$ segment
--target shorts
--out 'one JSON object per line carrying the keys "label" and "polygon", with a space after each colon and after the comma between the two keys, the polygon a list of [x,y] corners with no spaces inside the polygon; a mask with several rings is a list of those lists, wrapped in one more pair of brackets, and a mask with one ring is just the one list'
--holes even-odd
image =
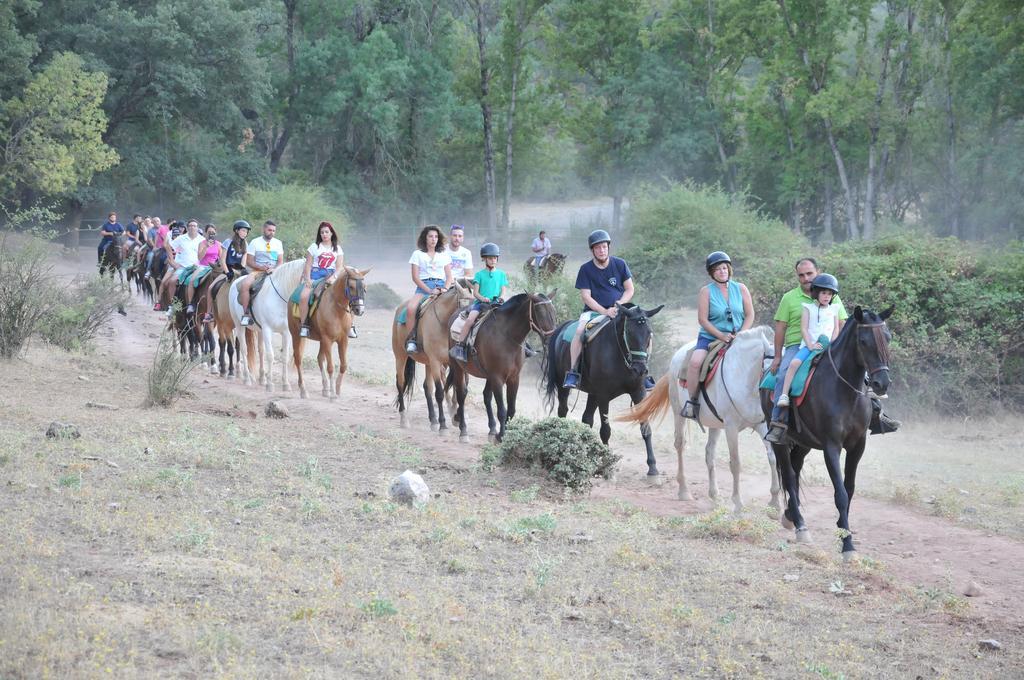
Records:
{"label": "shorts", "polygon": [[473,311],[481,312],[491,307],[491,303],[477,300],[472,304],[471,309]]}
{"label": "shorts", "polygon": [[212,266],[199,266],[189,278],[189,282],[192,287],[196,288],[200,285],[203,278],[212,271]]}
{"label": "shorts", "polygon": [[715,342],[715,339],[699,333],[694,351],[702,350],[707,351],[709,348],[711,343]]}
{"label": "shorts", "polygon": [[176,277],[178,283],[183,285],[196,269],[195,265],[187,267],[182,267],[177,270]]}
{"label": "shorts", "polygon": [[422,279],[422,282],[427,289],[416,287],[414,294],[418,294],[428,296],[430,295],[432,290],[444,287],[444,280],[436,278]]}
{"label": "shorts", "polygon": [[813,351],[808,346],[801,345],[799,349],[793,359],[793,361],[797,361],[802,362],[807,360],[811,355]]}
{"label": "shorts", "polygon": [[334,274],[336,270],[332,269],[326,269],[318,267],[313,267],[311,270],[311,275],[310,277],[313,283],[318,282]]}

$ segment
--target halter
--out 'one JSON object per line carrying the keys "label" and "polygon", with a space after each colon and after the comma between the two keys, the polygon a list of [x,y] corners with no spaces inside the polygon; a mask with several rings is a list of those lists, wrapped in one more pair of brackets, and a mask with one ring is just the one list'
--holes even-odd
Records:
{"label": "halter", "polygon": [[634,350],[630,348],[627,334],[628,316],[625,316],[623,322],[623,329],[621,335],[622,345],[624,348],[623,360],[626,367],[630,369],[630,360],[632,359],[640,362],[646,364],[649,356],[648,351]]}
{"label": "halter", "polygon": [[538,324],[534,321],[533,312],[534,305],[542,305],[553,304],[553,300],[548,299],[538,302],[536,302],[531,295],[529,298],[528,319],[532,330],[538,333],[542,338],[546,338],[553,334],[555,329],[553,328],[546,331],[540,328]]}
{"label": "halter", "polygon": [[[346,271],[347,276],[344,288],[344,297],[349,303],[349,309],[354,313],[354,308],[352,307],[363,301],[364,294],[362,290],[363,286],[363,278],[356,279],[351,276],[352,271]],[[349,286],[354,282],[356,286],[355,296],[351,295]]]}
{"label": "halter", "polygon": [[[866,324],[858,323],[858,328],[870,328],[876,343],[876,347],[884,362],[886,362],[874,368],[868,368],[868,373],[869,377],[882,371],[889,371],[889,367],[887,362],[890,355],[888,348],[884,343],[881,329],[885,327],[885,322],[878,323]],[[842,376],[834,360],[831,349],[831,342],[826,351],[831,365],[836,374],[844,384],[860,396],[864,395],[862,390],[855,387]],[[861,364],[866,366],[867,363],[864,359],[859,343],[855,343],[856,351]]]}

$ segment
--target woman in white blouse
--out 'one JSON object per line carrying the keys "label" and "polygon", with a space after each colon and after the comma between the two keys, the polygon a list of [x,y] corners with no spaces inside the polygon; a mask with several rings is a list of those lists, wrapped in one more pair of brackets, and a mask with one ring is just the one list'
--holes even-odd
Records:
{"label": "woman in white blouse", "polygon": [[424,298],[445,292],[454,282],[451,270],[451,261],[446,249],[446,239],[437,225],[428,225],[421,230],[417,242],[417,249],[412,254],[409,261],[412,280],[416,287],[413,296],[407,303],[406,327],[409,332],[406,344],[406,352],[413,353],[419,351],[416,335],[416,312],[420,303]]}

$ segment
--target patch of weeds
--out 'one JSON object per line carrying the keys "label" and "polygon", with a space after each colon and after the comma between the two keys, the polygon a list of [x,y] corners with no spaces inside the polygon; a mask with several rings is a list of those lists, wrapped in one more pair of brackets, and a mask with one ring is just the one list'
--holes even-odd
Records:
{"label": "patch of weeds", "polygon": [[531,567],[535,588],[539,590],[544,588],[548,583],[556,566],[561,563],[559,559],[552,557],[543,557],[536,553],[535,559]]}
{"label": "patch of weeds", "polygon": [[366,614],[373,617],[389,617],[397,614],[399,609],[388,599],[375,594],[369,601],[365,602],[360,605],[360,610]]}
{"label": "patch of weeds", "polygon": [[210,532],[200,530],[193,526],[189,526],[187,530],[175,536],[175,541],[180,548],[187,551],[201,551],[207,546],[212,536]]}
{"label": "patch of weeds", "polygon": [[905,506],[915,506],[919,504],[921,500],[919,487],[915,484],[900,485],[898,483],[893,489],[891,499],[894,504]]}
{"label": "patch of weeds", "polygon": [[722,616],[718,619],[718,623],[724,626],[732,624],[736,618],[736,614],[733,612],[728,612]]}
{"label": "patch of weeds", "polygon": [[481,469],[490,473],[501,462],[502,456],[501,449],[498,445],[488,444],[483,447],[480,456],[479,464]]}
{"label": "patch of weeds", "polygon": [[629,545],[622,545],[615,553],[615,560],[620,564],[630,570],[647,570],[657,565],[657,560],[648,554]]}
{"label": "patch of weeds", "polygon": [[1003,502],[1012,507],[1017,507],[1024,504],[1024,479],[1020,478],[1016,478],[1008,482],[1005,482],[1001,485],[1000,492]]}
{"label": "patch of weeds", "polygon": [[941,495],[937,495],[932,504],[932,513],[937,516],[955,520],[959,518],[963,510],[963,502],[959,494],[948,492]]}
{"label": "patch of weeds", "polygon": [[538,493],[540,489],[539,485],[531,485],[531,486],[523,489],[511,490],[510,497],[513,502],[522,503],[530,503],[536,500]]}
{"label": "patch of weeds", "polygon": [[58,481],[58,486],[62,488],[69,488],[75,490],[79,490],[81,487],[81,474],[74,474],[72,475],[66,475],[61,477]]}
{"label": "patch of weeds", "polygon": [[333,486],[332,478],[321,470],[319,461],[317,457],[311,456],[298,468],[298,474],[316,485],[321,487],[326,491],[330,491]]}
{"label": "patch of weeds", "polygon": [[675,605],[669,612],[672,618],[679,622],[688,623],[696,619],[700,612],[700,610],[689,606]]}
{"label": "patch of weeds", "polygon": [[550,533],[554,531],[557,525],[555,517],[550,513],[546,513],[532,517],[522,517],[506,525],[503,531],[504,537],[519,542],[537,533]]}
{"label": "patch of weeds", "polygon": [[443,543],[451,537],[452,533],[450,530],[444,527],[436,527],[431,532],[429,537],[431,542],[439,544]]}
{"label": "patch of weeds", "polygon": [[155,480],[158,484],[161,484],[182,490],[192,485],[192,473],[188,471],[175,468],[164,468],[159,470],[156,475]]}
{"label": "patch of weeds", "polygon": [[970,608],[970,603],[965,597],[961,597],[948,592],[941,602],[943,611],[952,616],[965,616]]}
{"label": "patch of weeds", "polygon": [[473,529],[476,525],[478,521],[474,518],[465,518],[459,521],[459,527],[465,529]]}
{"label": "patch of weeds", "polygon": [[806,670],[828,680],[845,680],[846,676],[840,672],[832,671],[826,664],[820,663],[818,664],[806,664]]}
{"label": "patch of weeds", "polygon": [[443,565],[449,574],[458,575],[466,573],[468,569],[467,565],[455,558],[451,558],[444,561]]}
{"label": "patch of weeds", "polygon": [[243,509],[256,509],[263,506],[265,502],[262,498],[250,498],[242,504]]}
{"label": "patch of weeds", "polygon": [[[536,422],[517,418],[508,429],[499,448],[499,460],[501,464],[543,470],[548,478],[575,493],[584,493],[590,490],[595,476],[610,479],[621,456],[614,453],[598,439],[593,430],[581,423],[561,418],[550,417]],[[489,451],[481,456],[482,466],[485,454],[489,461],[495,455]]]}
{"label": "patch of weeds", "polygon": [[9,454],[3,453],[5,454],[0,454],[0,466],[4,466],[5,465],[12,460],[11,456]]}
{"label": "patch of weeds", "polygon": [[305,497],[302,502],[301,513],[305,520],[310,520],[323,512],[323,505],[321,501],[315,498]]}
{"label": "patch of weeds", "polygon": [[718,508],[707,514],[687,519],[687,524],[690,534],[699,538],[723,539],[730,540],[740,539],[756,542],[762,542],[775,532],[776,524],[761,516],[748,516],[736,515],[723,508]]}
{"label": "patch of weeds", "polygon": [[292,621],[312,620],[316,615],[318,610],[308,607],[296,609],[289,617]]}
{"label": "patch of weeds", "polygon": [[417,451],[409,452],[399,458],[399,462],[403,465],[410,467],[417,467],[423,464],[423,458],[421,453]]}

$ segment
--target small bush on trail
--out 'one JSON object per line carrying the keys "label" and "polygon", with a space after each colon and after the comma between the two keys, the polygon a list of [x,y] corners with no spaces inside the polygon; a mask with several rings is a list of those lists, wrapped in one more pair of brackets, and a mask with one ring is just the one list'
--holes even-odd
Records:
{"label": "small bush on trail", "polygon": [[387,284],[380,282],[366,284],[365,301],[367,307],[373,309],[387,309],[392,310],[398,307],[402,300],[398,294]]}
{"label": "small bush on trail", "polygon": [[78,279],[71,288],[64,303],[51,309],[41,322],[39,332],[40,336],[48,342],[67,351],[84,350],[91,349],[93,341],[99,329],[117,309],[123,309],[128,299],[128,294],[109,279],[90,277]]}
{"label": "small bush on trail", "polygon": [[147,395],[144,406],[169,406],[183,394],[188,386],[188,376],[191,370],[202,363],[203,357],[192,359],[179,353],[175,334],[170,331],[163,331],[159,340],[151,369],[147,372]]}
{"label": "small bush on trail", "polygon": [[[552,417],[534,423],[525,419],[516,419],[510,425],[500,446],[496,447],[499,461],[504,465],[543,469],[547,471],[548,478],[574,492],[585,492],[591,489],[593,477],[610,478],[620,457],[612,453],[610,449],[600,441],[591,429],[580,423],[565,419]],[[494,451],[485,450],[481,459],[485,465],[495,457]]]}
{"label": "small bush on trail", "polygon": [[276,237],[283,242],[288,260],[301,257],[312,240],[317,224],[322,221],[329,221],[342,239],[349,227],[349,221],[343,211],[329,204],[321,188],[297,184],[286,184],[270,188],[248,187],[226,203],[223,209],[215,213],[214,222],[230,232],[230,225],[240,218],[250,222],[253,228],[250,238],[260,235],[263,222],[269,218],[277,224]]}
{"label": "small bush on trail", "polygon": [[31,239],[22,245],[15,244],[5,233],[0,239],[0,359],[11,359],[19,354],[53,308],[58,304],[59,294],[52,284],[52,268],[47,262],[47,245],[37,239]]}

